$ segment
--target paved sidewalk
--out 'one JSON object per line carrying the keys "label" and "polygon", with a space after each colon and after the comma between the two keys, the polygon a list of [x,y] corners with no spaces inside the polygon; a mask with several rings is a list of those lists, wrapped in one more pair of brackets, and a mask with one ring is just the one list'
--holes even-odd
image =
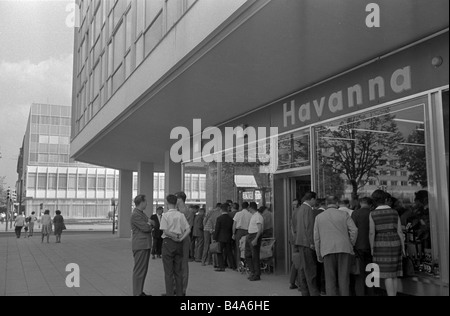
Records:
{"label": "paved sidewalk", "polygon": [[[54,244],[56,237],[52,236],[50,244],[41,244],[40,236],[18,239],[8,234],[0,235],[0,296],[128,296],[132,294],[131,274],[133,265],[130,240],[117,238],[108,233],[71,233],[62,236],[62,244]],[[245,275],[229,270],[223,273],[215,272],[211,265],[204,267],[199,263],[191,262],[188,292],[188,296],[300,296],[298,290],[289,290],[288,276],[262,275],[262,280],[257,282],[251,282],[247,280]],[[163,266],[161,259],[150,260],[149,274],[147,278],[145,292],[154,295],[159,295],[165,291]],[[65,269],[68,263],[75,263],[80,266],[81,276],[80,288],[71,289],[66,287],[65,282],[68,273]]]}

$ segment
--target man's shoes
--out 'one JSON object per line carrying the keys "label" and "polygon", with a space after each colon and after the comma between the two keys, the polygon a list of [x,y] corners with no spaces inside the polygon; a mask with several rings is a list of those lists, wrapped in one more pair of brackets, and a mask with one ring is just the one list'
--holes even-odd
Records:
{"label": "man's shoes", "polygon": [[294,284],[290,284],[292,285],[288,288],[292,290],[294,289],[297,289],[298,287],[298,286]]}
{"label": "man's shoes", "polygon": [[253,275],[251,275],[246,279],[251,280],[253,277]]}
{"label": "man's shoes", "polygon": [[217,272],[225,272],[225,269],[223,268],[218,268],[214,270]]}
{"label": "man's shoes", "polygon": [[149,295],[143,292],[144,293],[142,293],[138,296],[151,296],[153,295]]}
{"label": "man's shoes", "polygon": [[155,260],[156,259],[155,255],[152,255],[152,259]]}
{"label": "man's shoes", "polygon": [[161,259],[161,255],[157,255],[157,258],[160,259]]}
{"label": "man's shoes", "polygon": [[255,276],[249,279],[251,281],[259,281],[262,279],[258,276]]}

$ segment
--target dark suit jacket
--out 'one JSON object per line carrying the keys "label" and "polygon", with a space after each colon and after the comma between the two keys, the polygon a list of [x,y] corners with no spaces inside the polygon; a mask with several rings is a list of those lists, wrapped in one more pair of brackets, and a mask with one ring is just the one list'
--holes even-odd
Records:
{"label": "dark suit jacket", "polygon": [[149,218],[155,222],[155,225],[152,232],[152,237],[155,238],[162,238],[163,231],[158,228],[160,228],[160,224],[159,219],[157,215],[158,214],[154,214]]}
{"label": "dark suit jacket", "polygon": [[202,215],[198,214],[200,215],[195,215],[194,221],[193,232],[193,236],[195,237],[199,237],[203,236],[204,232],[203,220],[204,220],[205,215]]}
{"label": "dark suit jacket", "polygon": [[131,217],[132,241],[132,251],[141,250],[146,250],[151,249],[152,245],[152,238],[151,234],[152,230],[152,226],[148,224],[149,220],[146,214],[138,209],[134,209]]}
{"label": "dark suit jacket", "polygon": [[214,234],[214,240],[215,240],[219,242],[227,243],[232,241],[232,233],[233,219],[228,215],[230,214],[223,214],[217,218]]}
{"label": "dark suit jacket", "polygon": [[353,212],[351,216],[358,230],[357,240],[356,241],[355,248],[359,250],[364,250],[369,251],[371,250],[369,238],[370,224],[369,216],[370,218],[371,209],[367,208],[362,208]]}

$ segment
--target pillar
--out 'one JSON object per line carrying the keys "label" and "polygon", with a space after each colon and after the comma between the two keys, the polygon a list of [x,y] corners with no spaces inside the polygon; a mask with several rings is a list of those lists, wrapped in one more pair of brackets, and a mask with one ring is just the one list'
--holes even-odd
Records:
{"label": "pillar", "polygon": [[138,195],[141,194],[146,195],[147,203],[147,208],[145,212],[149,217],[153,214],[154,196],[153,191],[154,193],[154,167],[153,163],[140,162],[138,166],[138,188],[137,186]]}
{"label": "pillar", "polygon": [[182,167],[181,163],[174,163],[170,158],[170,152],[166,152],[165,155],[165,197],[169,194],[173,194],[177,192],[182,191],[184,186],[182,180],[183,179],[182,174]]}
{"label": "pillar", "polygon": [[133,172],[129,171],[121,170],[119,173],[119,206],[118,204],[119,212],[119,223],[118,232],[120,238],[131,238],[131,231],[130,222],[133,202],[132,197]]}

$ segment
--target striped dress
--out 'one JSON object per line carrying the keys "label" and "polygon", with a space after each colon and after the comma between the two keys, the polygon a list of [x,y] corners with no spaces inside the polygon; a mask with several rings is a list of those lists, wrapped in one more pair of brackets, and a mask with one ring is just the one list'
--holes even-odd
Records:
{"label": "striped dress", "polygon": [[402,246],[399,234],[398,233],[398,219],[399,221],[398,212],[386,206],[382,206],[371,212],[371,216],[375,226],[375,237],[373,249],[373,262],[379,265],[380,271],[380,278],[386,279],[387,278],[394,278],[403,276],[402,267]]}

